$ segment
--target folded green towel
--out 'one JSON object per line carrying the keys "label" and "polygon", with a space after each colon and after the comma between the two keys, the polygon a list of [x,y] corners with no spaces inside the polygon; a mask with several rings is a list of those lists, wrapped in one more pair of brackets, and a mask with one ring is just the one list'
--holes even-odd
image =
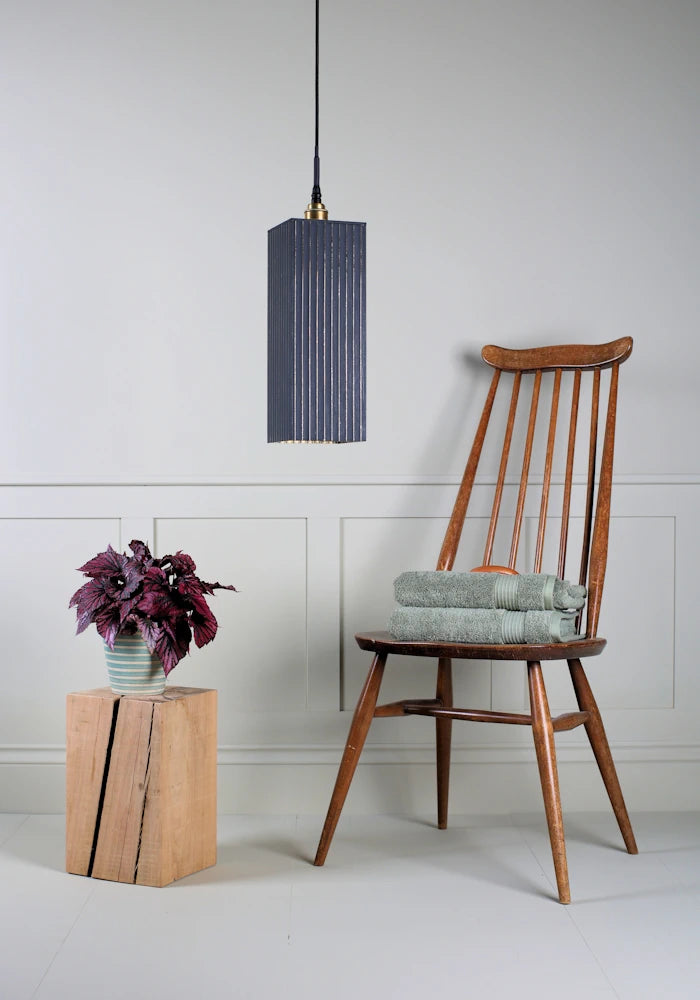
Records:
{"label": "folded green towel", "polygon": [[412,607],[503,608],[514,611],[547,610],[580,610],[585,602],[586,588],[547,574],[533,574],[513,575],[497,573],[438,571],[414,571],[402,573],[394,582],[395,598],[399,604]]}
{"label": "folded green towel", "polygon": [[548,611],[514,611],[505,609],[443,608],[405,607],[395,608],[391,615],[387,627],[395,638],[406,641],[445,642],[485,644],[540,643],[564,642],[578,637],[576,630],[576,612]]}

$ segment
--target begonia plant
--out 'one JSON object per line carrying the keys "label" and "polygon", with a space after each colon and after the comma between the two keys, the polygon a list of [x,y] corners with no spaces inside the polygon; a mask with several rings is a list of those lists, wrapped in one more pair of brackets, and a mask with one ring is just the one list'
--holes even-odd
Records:
{"label": "begonia plant", "polygon": [[75,592],[68,607],[76,607],[78,635],[93,623],[109,648],[113,649],[117,635],[140,633],[149,649],[161,659],[166,677],[188,651],[192,637],[199,648],[213,640],[217,632],[217,621],[206,602],[205,595],[213,595],[216,589],[236,590],[235,586],[204,582],[195,575],[196,566],[191,557],[181,551],[158,558],[152,555],[147,544],[134,539],[130,544],[132,555],[117,552],[111,546],[80,567],[79,571],[90,579]]}

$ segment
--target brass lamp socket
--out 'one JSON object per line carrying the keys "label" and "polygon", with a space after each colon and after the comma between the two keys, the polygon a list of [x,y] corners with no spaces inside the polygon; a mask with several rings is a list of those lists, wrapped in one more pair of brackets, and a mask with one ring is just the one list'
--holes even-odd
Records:
{"label": "brass lamp socket", "polygon": [[304,213],[304,218],[308,220],[328,220],[328,212],[325,206],[322,202],[310,202]]}

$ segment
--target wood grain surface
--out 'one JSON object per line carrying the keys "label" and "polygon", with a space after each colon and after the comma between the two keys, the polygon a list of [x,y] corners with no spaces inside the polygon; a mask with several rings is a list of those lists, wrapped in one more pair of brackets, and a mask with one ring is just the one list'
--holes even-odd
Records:
{"label": "wood grain surface", "polygon": [[66,871],[112,881],[161,886],[216,863],[216,804],[217,692],[209,689],[168,687],[160,696],[117,696],[107,688],[67,695],[66,844]]}

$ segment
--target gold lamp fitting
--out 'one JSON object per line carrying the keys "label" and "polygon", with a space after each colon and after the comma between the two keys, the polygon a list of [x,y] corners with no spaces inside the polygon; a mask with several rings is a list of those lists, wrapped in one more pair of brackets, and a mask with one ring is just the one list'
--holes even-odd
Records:
{"label": "gold lamp fitting", "polygon": [[328,220],[328,212],[325,206],[322,202],[310,202],[307,207],[304,213],[304,218],[308,220]]}

